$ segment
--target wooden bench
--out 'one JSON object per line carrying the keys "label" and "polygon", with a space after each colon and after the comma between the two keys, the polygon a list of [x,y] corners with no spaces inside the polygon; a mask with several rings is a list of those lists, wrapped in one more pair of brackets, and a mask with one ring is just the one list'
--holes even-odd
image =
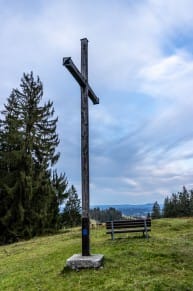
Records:
{"label": "wooden bench", "polygon": [[142,232],[144,237],[145,235],[147,239],[148,237],[148,232],[151,231],[151,219],[149,218],[145,219],[127,220],[122,220],[110,221],[106,222],[106,227],[107,231],[106,234],[111,234],[111,237],[113,241],[114,239],[114,234],[117,233],[121,233],[138,232]]}

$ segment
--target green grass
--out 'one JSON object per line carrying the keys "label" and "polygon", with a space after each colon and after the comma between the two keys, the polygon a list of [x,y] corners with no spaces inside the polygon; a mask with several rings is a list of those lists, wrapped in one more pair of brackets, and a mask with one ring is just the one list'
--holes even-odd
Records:
{"label": "green grass", "polygon": [[142,238],[140,234],[124,234],[116,235],[114,241],[111,241],[110,236],[105,234],[105,228],[95,229],[91,230],[91,254],[102,253],[105,257],[103,268],[96,270],[92,269],[88,270],[73,271],[66,268],[65,266],[67,258],[76,253],[80,253],[81,247],[81,242],[80,227],[54,236],[36,238],[28,241],[0,247],[0,290],[68,290],[72,291],[77,290],[112,290],[116,291],[123,290],[177,290],[181,291],[186,290],[193,290],[193,218],[188,219],[163,219],[152,221],[152,230],[150,239]]}

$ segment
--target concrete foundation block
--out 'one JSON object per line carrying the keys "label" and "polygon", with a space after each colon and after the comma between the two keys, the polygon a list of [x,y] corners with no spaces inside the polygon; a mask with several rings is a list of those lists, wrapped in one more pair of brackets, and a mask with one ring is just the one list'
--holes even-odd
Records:
{"label": "concrete foundation block", "polygon": [[74,270],[76,270],[86,268],[100,268],[102,265],[104,257],[102,254],[96,254],[88,256],[83,256],[80,254],[74,254],[73,256],[66,260],[66,266]]}

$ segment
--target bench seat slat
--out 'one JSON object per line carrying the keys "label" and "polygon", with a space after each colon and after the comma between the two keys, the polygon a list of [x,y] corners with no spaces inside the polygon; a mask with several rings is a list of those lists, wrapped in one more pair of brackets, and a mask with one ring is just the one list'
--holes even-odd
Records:
{"label": "bench seat slat", "polygon": [[[144,222],[142,223],[137,225],[133,224],[129,225],[131,224],[127,224],[123,225],[119,224],[115,225],[115,224],[112,226],[117,229],[120,228],[130,228],[143,227],[144,229]],[[111,229],[112,227],[111,225],[107,225],[106,227],[107,229]],[[147,227],[149,227],[152,225],[146,224]]]}
{"label": "bench seat slat", "polygon": [[[115,233],[122,233],[137,232],[141,232],[145,231],[144,227],[143,229],[132,229],[124,230],[126,229],[121,230],[107,231],[106,234],[111,234],[112,232]],[[151,231],[151,229],[147,229],[147,231]]]}

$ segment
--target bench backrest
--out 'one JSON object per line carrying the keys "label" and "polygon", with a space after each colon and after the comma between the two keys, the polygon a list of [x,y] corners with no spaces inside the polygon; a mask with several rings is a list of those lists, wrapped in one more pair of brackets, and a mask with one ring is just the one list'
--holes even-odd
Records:
{"label": "bench backrest", "polygon": [[108,229],[112,229],[112,226],[114,229],[129,228],[138,228],[143,227],[144,229],[144,224],[147,227],[151,227],[151,220],[149,217],[148,219],[144,219],[128,220],[121,220],[107,221],[106,224],[106,228]]}

